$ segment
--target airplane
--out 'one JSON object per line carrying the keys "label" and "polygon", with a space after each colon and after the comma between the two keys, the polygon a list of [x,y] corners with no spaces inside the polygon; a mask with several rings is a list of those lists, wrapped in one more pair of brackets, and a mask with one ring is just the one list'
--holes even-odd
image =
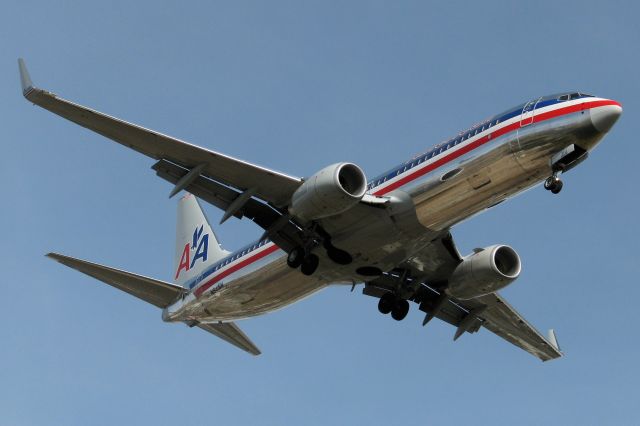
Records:
{"label": "airplane", "polygon": [[[50,258],[161,308],[163,320],[198,327],[255,356],[261,351],[234,322],[281,309],[332,285],[364,285],[362,293],[379,299],[378,311],[400,322],[407,314],[413,301],[424,314],[423,327],[435,317],[455,327],[454,340],[484,328],[545,362],[563,356],[553,329],[545,337],[530,324],[497,292],[519,278],[522,260],[514,249],[504,243],[477,249],[463,257],[457,249],[450,231],[457,224],[539,184],[557,195],[564,185],[559,176],[583,162],[617,121],[623,110],[620,102],[579,92],[568,92],[534,98],[482,121],[368,181],[359,165],[348,162],[332,164],[304,179],[246,162],[127,122],[64,99],[55,94],[34,86],[22,58],[18,60],[23,96],[32,103],[156,160],[152,168],[158,176],[174,185],[169,197],[185,191],[178,205],[174,280],[163,281],[56,253],[47,254]],[[260,239],[232,253],[223,249],[200,205],[198,198],[224,211],[220,224],[231,218],[248,218],[264,230]]]}

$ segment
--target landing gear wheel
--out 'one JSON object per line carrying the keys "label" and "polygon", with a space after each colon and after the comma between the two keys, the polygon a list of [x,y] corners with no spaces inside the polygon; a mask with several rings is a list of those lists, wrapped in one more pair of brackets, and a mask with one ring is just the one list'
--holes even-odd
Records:
{"label": "landing gear wheel", "polygon": [[378,308],[379,312],[385,315],[391,312],[396,302],[395,296],[391,293],[387,293],[379,299]]}
{"label": "landing gear wheel", "polygon": [[303,262],[305,253],[303,249],[299,247],[295,247],[291,252],[290,251],[287,257],[287,263],[289,267],[294,268],[294,269],[299,267]]}
{"label": "landing gear wheel", "polygon": [[314,254],[310,254],[305,257],[303,261],[302,260],[301,270],[303,274],[309,276],[313,274],[316,270],[319,264],[319,257]]}
{"label": "landing gear wheel", "polygon": [[347,252],[343,250],[330,246],[332,247],[327,248],[327,254],[330,259],[334,262],[340,265],[346,265],[350,264],[353,260],[352,256]]}
{"label": "landing gear wheel", "polygon": [[407,315],[410,307],[408,301],[403,299],[396,300],[396,302],[391,311],[391,315],[394,320],[399,321],[403,320]]}
{"label": "landing gear wheel", "polygon": [[554,194],[558,194],[562,189],[563,185],[563,183],[561,179],[554,175],[546,179],[544,183],[544,187],[545,189],[550,191]]}

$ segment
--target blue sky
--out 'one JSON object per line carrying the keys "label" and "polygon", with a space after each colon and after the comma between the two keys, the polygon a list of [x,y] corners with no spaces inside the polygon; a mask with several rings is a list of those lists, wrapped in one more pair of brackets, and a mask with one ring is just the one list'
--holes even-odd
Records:
{"label": "blue sky", "polygon": [[[460,424],[627,424],[636,422],[640,347],[637,333],[639,204],[637,192],[638,125],[638,5],[634,2],[357,2],[89,2],[83,1],[39,2],[4,0],[0,18],[0,108],[3,154],[0,158],[0,179],[4,183],[0,251],[4,299],[0,332],[0,425],[149,423],[156,424]],[[375,300],[343,287],[332,288],[286,309],[240,324],[264,352],[255,359],[201,331],[162,323],[159,310],[44,258],[45,252],[56,251],[164,279],[171,278],[176,202],[167,198],[171,188],[150,170],[153,161],[27,103],[20,95],[16,57],[25,57],[36,84],[82,104],[218,151],[302,177],[336,161],[355,161],[371,177],[496,112],[546,93],[577,89],[622,101],[626,112],[589,161],[566,175],[563,193],[555,197],[538,187],[452,230],[461,251],[503,242],[516,248],[525,262],[522,277],[502,294],[539,329],[555,328],[567,357],[543,364],[484,330],[452,342],[454,329],[436,321],[423,328],[415,307],[401,324],[377,313]],[[260,230],[246,221],[231,220],[216,230],[226,248],[235,249],[260,235]],[[221,213],[210,207],[206,211],[216,224]]]}

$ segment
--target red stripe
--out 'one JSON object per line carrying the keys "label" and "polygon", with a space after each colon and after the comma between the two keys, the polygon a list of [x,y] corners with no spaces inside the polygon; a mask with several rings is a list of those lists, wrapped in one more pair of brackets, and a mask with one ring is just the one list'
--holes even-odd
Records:
{"label": "red stripe", "polygon": [[216,283],[229,275],[246,266],[258,260],[263,258],[279,249],[279,247],[275,244],[270,247],[244,260],[215,276],[205,283],[196,289],[194,293],[199,298],[202,294],[204,292]]}
{"label": "red stripe", "polygon": [[[504,135],[513,131],[520,127],[520,121],[517,121],[507,126],[505,126],[451,153],[423,168],[408,175],[388,186],[374,193],[374,195],[382,195],[406,184],[426,174],[479,147],[491,140]],[[618,102],[610,100],[600,100],[572,105],[567,107],[535,115],[532,123],[537,123],[564,115],[588,109],[611,105],[622,106]],[[199,297],[209,288],[224,278],[250,264],[278,250],[279,246],[274,245],[255,255],[248,258],[215,276],[195,290],[196,297]]]}
{"label": "red stripe", "polygon": [[[421,169],[409,174],[390,185],[375,192],[373,195],[383,195],[408,183],[440,167],[465,154],[483,145],[491,140],[504,135],[513,131],[520,127],[520,120],[501,128],[449,154]],[[618,102],[610,100],[599,100],[577,104],[551,111],[539,114],[534,116],[533,123],[537,123],[564,115],[588,109],[611,105],[622,106]]]}

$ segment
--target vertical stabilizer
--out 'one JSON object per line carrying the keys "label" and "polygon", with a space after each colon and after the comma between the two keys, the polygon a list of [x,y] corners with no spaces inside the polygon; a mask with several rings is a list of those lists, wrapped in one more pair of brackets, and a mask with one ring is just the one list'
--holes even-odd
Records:
{"label": "vertical stabilizer", "polygon": [[191,284],[191,280],[199,275],[209,266],[229,254],[226,250],[222,249],[215,234],[196,197],[191,194],[187,194],[179,200],[178,206],[176,240],[176,248],[174,266],[174,280],[176,284],[187,287]]}

